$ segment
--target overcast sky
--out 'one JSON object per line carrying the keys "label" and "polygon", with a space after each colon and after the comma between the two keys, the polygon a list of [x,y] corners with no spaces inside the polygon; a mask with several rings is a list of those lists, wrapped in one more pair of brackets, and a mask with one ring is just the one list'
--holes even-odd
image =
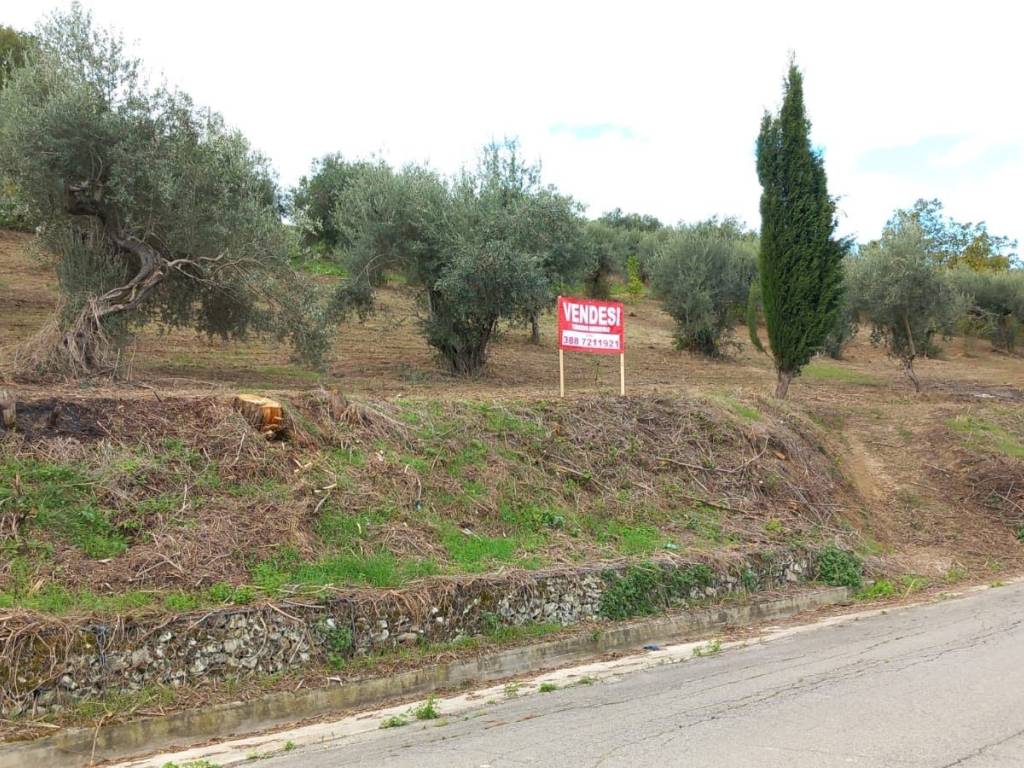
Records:
{"label": "overcast sky", "polygon": [[[840,197],[841,230],[863,241],[875,237],[894,207],[909,207],[918,197],[939,197],[957,220],[986,220],[991,231],[1024,241],[1024,67],[1021,13],[1012,2],[743,3],[545,2],[312,2],[83,0],[101,26],[116,27],[133,43],[149,69],[221,112],[271,158],[284,185],[294,184],[315,157],[334,150],[353,158],[378,153],[393,163],[426,162],[447,173],[472,160],[480,145],[493,138],[518,136],[528,157],[542,161],[545,179],[586,204],[591,217],[615,207],[655,215],[667,222],[733,214],[759,227],[754,142],[763,110],[777,108],[790,49],[805,72],[805,93],[814,143],[824,149],[830,192]],[[59,4],[50,0],[6,0],[0,10],[0,22],[27,30]]]}

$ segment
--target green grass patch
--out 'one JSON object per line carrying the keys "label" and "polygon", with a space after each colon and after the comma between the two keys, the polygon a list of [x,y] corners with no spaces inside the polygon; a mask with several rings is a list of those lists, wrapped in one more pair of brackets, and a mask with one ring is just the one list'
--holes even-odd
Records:
{"label": "green grass patch", "polygon": [[339,468],[346,471],[349,467],[359,468],[365,467],[366,462],[366,456],[364,452],[360,450],[350,447],[345,448],[333,448],[328,451],[329,461],[334,468]]}
{"label": "green grass patch", "polygon": [[471,406],[483,415],[486,428],[490,431],[502,434],[513,434],[530,437],[541,437],[547,432],[541,424],[514,414],[502,406],[488,403],[475,403]]}
{"label": "green grass patch", "polygon": [[523,504],[506,500],[501,502],[499,506],[499,515],[503,522],[513,527],[519,532],[525,531],[539,533],[554,530],[563,530],[572,527],[572,519],[570,513],[562,507],[531,502]]}
{"label": "green grass patch", "polygon": [[822,361],[816,361],[803,368],[801,375],[807,380],[822,382],[835,382],[867,386],[875,386],[881,383],[878,377],[850,368],[836,364]]}
{"label": "green grass patch", "polygon": [[891,581],[884,579],[879,579],[867,587],[854,594],[854,598],[860,600],[884,599],[893,597],[896,593],[896,587]]}
{"label": "green grass patch", "polygon": [[154,604],[154,595],[150,592],[134,591],[101,596],[89,590],[70,590],[58,584],[49,584],[36,591],[24,594],[12,591],[0,592],[0,609],[21,608],[52,614],[87,613],[115,614],[148,607]]}
{"label": "green grass patch", "polygon": [[357,514],[352,514],[347,511],[328,506],[315,525],[315,530],[320,539],[325,543],[339,548],[348,547],[353,543],[366,539],[372,527],[384,523],[394,515],[396,511],[393,507],[382,507]]}
{"label": "green grass patch", "polygon": [[266,593],[272,595],[278,594],[286,586],[311,587],[333,585],[364,585],[385,588],[396,587],[418,578],[437,574],[439,570],[436,564],[429,560],[399,560],[392,553],[383,551],[367,555],[356,553],[345,553],[324,557],[312,562],[303,561],[296,550],[284,547],[272,557],[257,564],[252,570],[253,584]]}
{"label": "green grass patch", "polygon": [[526,639],[537,639],[560,631],[564,627],[556,622],[534,622],[518,625],[511,625],[502,623],[498,616],[488,613],[483,615],[484,631],[484,637],[497,644],[510,644]]}
{"label": "green grass patch", "polygon": [[723,531],[720,511],[706,505],[700,504],[686,512],[683,522],[685,528],[693,533],[697,538],[714,545],[728,544],[732,538]]}
{"label": "green grass patch", "polygon": [[446,462],[447,470],[451,476],[456,477],[460,476],[466,467],[484,465],[489,453],[487,446],[481,441],[474,439],[468,442],[465,446],[451,455]]}
{"label": "green grass patch", "polygon": [[519,559],[520,553],[531,548],[535,543],[533,537],[521,535],[509,537],[493,537],[475,533],[469,534],[452,525],[445,525],[440,532],[441,542],[457,569],[466,572],[480,572],[504,563],[511,563]]}
{"label": "green grass patch", "polygon": [[763,417],[762,413],[756,408],[750,405],[746,404],[727,394],[716,394],[711,396],[711,399],[719,403],[736,415],[746,421],[753,422],[760,421]]}
{"label": "green grass patch", "polygon": [[91,557],[100,559],[117,556],[127,548],[127,537],[111,522],[109,512],[100,507],[95,491],[96,483],[80,466],[47,462],[32,459],[8,459],[0,462],[0,505],[5,511],[27,516],[28,526],[43,529],[78,547]]}
{"label": "green grass patch", "polygon": [[647,554],[659,549],[664,548],[668,540],[656,527],[646,524],[627,523],[616,520],[612,520],[607,522],[602,530],[598,532],[597,538],[599,542],[612,542],[618,551],[627,555]]}
{"label": "green grass patch", "polygon": [[1024,445],[1018,437],[1000,425],[988,420],[970,416],[959,416],[947,421],[948,426],[956,433],[962,436],[970,446],[1016,458],[1024,458]]}
{"label": "green grass patch", "polygon": [[311,275],[336,277],[341,278],[346,277],[348,273],[344,266],[332,260],[319,258],[312,258],[308,259],[297,259],[292,261],[293,268]]}

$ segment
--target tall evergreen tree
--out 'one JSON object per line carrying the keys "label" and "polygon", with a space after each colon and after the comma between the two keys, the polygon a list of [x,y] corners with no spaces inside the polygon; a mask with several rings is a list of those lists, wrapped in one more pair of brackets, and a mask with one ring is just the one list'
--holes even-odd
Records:
{"label": "tall evergreen tree", "polygon": [[802,73],[791,59],[781,111],[775,116],[765,112],[757,143],[757,171],[763,190],[760,203],[762,222],[759,265],[765,321],[778,376],[776,397],[785,398],[791,380],[821,347],[837,321],[842,291],[842,259],[848,243],[833,236],[836,227],[835,204],[828,194],[822,155],[812,148],[809,138],[810,124],[804,107]]}

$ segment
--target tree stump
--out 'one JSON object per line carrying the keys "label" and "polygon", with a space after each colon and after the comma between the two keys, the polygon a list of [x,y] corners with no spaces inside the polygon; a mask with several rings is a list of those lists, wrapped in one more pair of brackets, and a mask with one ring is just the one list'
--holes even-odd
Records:
{"label": "tree stump", "polygon": [[284,430],[285,424],[283,409],[278,402],[264,397],[247,394],[239,394],[234,397],[232,404],[235,410],[242,414],[251,425],[268,439],[272,439]]}
{"label": "tree stump", "polygon": [[0,389],[0,424],[7,430],[13,430],[16,425],[16,403],[12,392],[4,389]]}

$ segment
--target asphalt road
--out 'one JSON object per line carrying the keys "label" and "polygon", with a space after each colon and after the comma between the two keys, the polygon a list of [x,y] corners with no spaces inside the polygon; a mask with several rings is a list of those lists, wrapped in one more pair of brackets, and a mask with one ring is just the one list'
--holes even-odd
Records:
{"label": "asphalt road", "polygon": [[1024,765],[1024,584],[1014,584],[965,597],[870,617],[614,679],[483,706],[466,720],[415,725],[374,732],[323,748],[306,747],[259,764],[268,768],[388,767],[393,768],[615,767],[710,766],[821,768],[825,766],[1010,768]]}

